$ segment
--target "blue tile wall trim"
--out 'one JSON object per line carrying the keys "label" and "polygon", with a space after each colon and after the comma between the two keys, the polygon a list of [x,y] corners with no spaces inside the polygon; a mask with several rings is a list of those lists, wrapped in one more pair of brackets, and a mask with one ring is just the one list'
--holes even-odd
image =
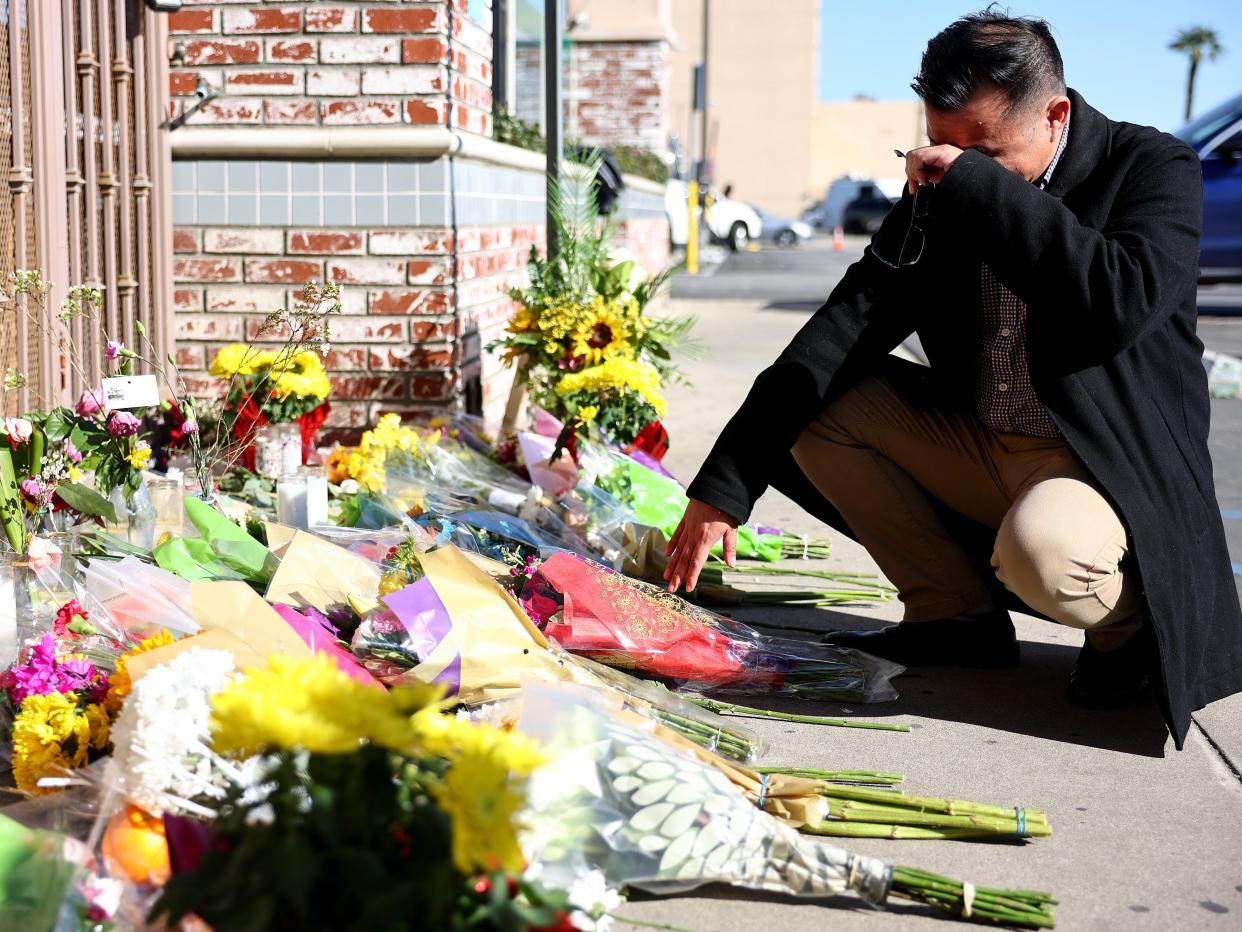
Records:
{"label": "blue tile wall trim", "polygon": [[[244,160],[179,160],[173,163],[173,222],[178,225],[440,227],[450,224],[449,167],[447,160],[318,161]],[[546,219],[543,173],[458,161],[453,167],[458,225],[537,224]],[[621,219],[653,219],[665,216],[662,195],[626,189],[622,195],[617,213]]]}

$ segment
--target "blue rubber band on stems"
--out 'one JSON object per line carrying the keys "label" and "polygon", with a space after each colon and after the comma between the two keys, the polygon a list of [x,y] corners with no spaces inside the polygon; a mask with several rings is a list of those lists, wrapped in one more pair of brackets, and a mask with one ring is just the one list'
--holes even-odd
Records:
{"label": "blue rubber band on stems", "polygon": [[764,802],[766,795],[770,775],[766,773],[762,775],[761,785],[757,804],[758,808],[762,811],[764,807]]}
{"label": "blue rubber band on stems", "polygon": [[1026,809],[1023,807],[1015,807],[1016,827],[1016,834],[1018,838],[1026,837],[1027,833],[1027,822]]}

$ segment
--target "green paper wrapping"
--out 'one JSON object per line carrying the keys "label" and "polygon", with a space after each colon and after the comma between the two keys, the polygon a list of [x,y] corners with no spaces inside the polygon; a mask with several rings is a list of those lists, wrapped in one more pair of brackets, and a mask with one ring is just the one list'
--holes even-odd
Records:
{"label": "green paper wrapping", "polygon": [[25,527],[22,515],[23,506],[17,484],[15,470],[11,452],[7,449],[0,449],[0,523],[3,523],[5,534],[14,552],[25,553]]}
{"label": "green paper wrapping", "polygon": [[266,585],[279,565],[275,555],[209,504],[193,496],[184,498],[186,513],[200,534],[201,539],[172,538],[153,551],[157,565],[191,582],[239,579]]}
{"label": "green paper wrapping", "polygon": [[77,866],[66,861],[63,856],[63,838],[57,834],[28,828],[5,816],[0,816],[0,929],[49,930],[55,928],[62,905],[80,871]]}
{"label": "green paper wrapping", "polygon": [[197,538],[173,537],[152,552],[157,565],[189,582],[203,582],[241,579],[241,575],[220,560],[207,542]]}
{"label": "green paper wrapping", "polygon": [[269,581],[277,566],[276,558],[270,551],[209,504],[194,496],[187,496],[184,500],[187,514],[203,539],[208,542],[221,561],[251,581],[265,583]]}
{"label": "green paper wrapping", "polygon": [[[653,471],[628,457],[618,456],[614,458],[614,471],[606,477],[601,477],[601,486],[623,500],[631,507],[640,523],[660,529],[670,540],[681,520],[689,501],[684,491],[676,481]],[[737,557],[773,562],[782,558],[780,538],[774,535],[760,535],[748,526],[739,526]],[[711,552],[718,557],[723,555],[722,546],[718,542]]]}

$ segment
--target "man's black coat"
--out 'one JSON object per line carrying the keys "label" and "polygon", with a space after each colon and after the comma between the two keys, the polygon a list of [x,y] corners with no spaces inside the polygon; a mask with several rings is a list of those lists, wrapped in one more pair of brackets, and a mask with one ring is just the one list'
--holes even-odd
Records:
{"label": "man's black coat", "polygon": [[[745,402],[723,431],[688,492],[742,521],[769,484],[791,494],[818,516],[849,533],[842,519],[794,468],[787,450],[820,409],[864,375],[890,365],[886,354],[913,332],[918,332],[930,364],[918,393],[928,403],[973,410],[977,347],[976,319],[981,261],[1027,305],[1028,353],[1033,386],[1072,450],[1118,510],[1129,531],[1132,556],[1156,635],[1163,673],[1162,710],[1179,749],[1186,738],[1192,710],[1242,689],[1242,619],[1215,493],[1207,442],[1210,412],[1201,344],[1196,334],[1196,284],[1202,217],[1202,179],[1197,156],[1185,144],[1152,128],[1110,121],[1071,90],[1070,139],[1046,191],[972,150],[960,155],[932,195],[925,253],[916,265],[894,270],[877,260],[873,247],[892,259],[910,222],[909,194],[890,214],[874,242],[772,366],[759,375]],[[990,574],[983,551],[980,571]]]}

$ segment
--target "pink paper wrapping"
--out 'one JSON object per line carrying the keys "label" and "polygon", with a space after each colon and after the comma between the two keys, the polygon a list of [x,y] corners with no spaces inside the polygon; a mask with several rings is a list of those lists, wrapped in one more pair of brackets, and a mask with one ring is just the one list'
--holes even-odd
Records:
{"label": "pink paper wrapping", "polygon": [[286,604],[277,604],[272,607],[293,629],[314,652],[327,654],[332,657],[339,669],[361,683],[383,689],[383,685],[353,657],[350,653],[340,646],[320,624],[306,617],[296,609]]}

